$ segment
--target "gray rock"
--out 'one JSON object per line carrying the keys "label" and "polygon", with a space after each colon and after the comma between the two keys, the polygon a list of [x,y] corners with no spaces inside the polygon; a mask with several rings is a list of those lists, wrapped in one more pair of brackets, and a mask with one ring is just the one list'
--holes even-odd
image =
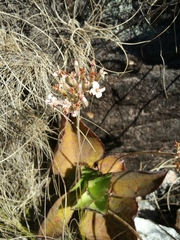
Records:
{"label": "gray rock", "polygon": [[137,232],[141,236],[143,240],[170,240],[174,239],[176,240],[180,240],[180,235],[172,228],[167,227],[160,225],[158,225],[154,223],[149,220],[137,217],[134,218],[136,219],[134,219]]}

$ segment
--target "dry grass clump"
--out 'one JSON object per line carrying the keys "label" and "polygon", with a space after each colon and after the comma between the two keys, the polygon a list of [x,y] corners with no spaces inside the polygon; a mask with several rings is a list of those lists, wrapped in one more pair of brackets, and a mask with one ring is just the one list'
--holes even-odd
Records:
{"label": "dry grass clump", "polygon": [[49,77],[51,63],[46,54],[37,50],[33,44],[18,36],[12,33],[8,34],[2,29],[0,29],[0,75],[1,79],[0,98],[0,134],[1,138],[0,145],[0,183],[1,187],[0,194],[0,234],[6,238],[24,233],[28,234],[21,224],[21,220],[28,218],[29,210],[32,206],[38,213],[38,208],[42,195],[42,189],[49,179],[46,172],[43,176],[41,172],[43,158],[50,161],[51,155],[51,149],[48,142],[48,135],[51,131],[48,125],[48,116],[45,104],[46,95],[51,91],[51,87]]}
{"label": "dry grass clump", "polygon": [[[79,62],[79,65],[87,69],[90,62],[93,58],[96,58],[95,53],[99,50],[94,48],[95,42],[102,45],[106,42],[110,41],[111,42],[121,49],[125,56],[126,60],[128,60],[127,54],[122,45],[120,39],[114,34],[114,30],[119,26],[110,26],[105,23],[103,18],[104,12],[108,9],[107,7],[108,1],[100,1],[96,2],[91,0],[87,1],[82,1],[78,0],[74,1],[71,0],[59,2],[55,0],[50,2],[46,0],[44,1],[38,1],[34,0],[28,2],[28,7],[16,0],[14,4],[7,6],[13,9],[12,10],[13,14],[9,13],[11,12],[9,8],[4,11],[0,11],[0,15],[3,19],[4,25],[14,29],[16,34],[28,36],[28,39],[35,43],[40,48],[51,56],[53,61],[54,62],[66,70],[70,68],[74,64],[72,64],[75,59]],[[15,22],[19,23],[16,25],[13,23]],[[100,63],[99,59],[96,60]],[[17,8],[21,8],[21,11]],[[86,17],[84,14],[85,11]]]}

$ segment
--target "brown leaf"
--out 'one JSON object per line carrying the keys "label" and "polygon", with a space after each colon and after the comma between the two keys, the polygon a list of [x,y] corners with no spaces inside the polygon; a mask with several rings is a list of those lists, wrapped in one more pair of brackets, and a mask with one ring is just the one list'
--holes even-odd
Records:
{"label": "brown leaf", "polygon": [[144,196],[152,192],[157,189],[162,182],[167,173],[168,172],[155,172],[135,171],[125,171],[121,172],[118,172],[113,174],[111,181],[112,185],[112,189],[111,191],[113,196],[115,196],[127,198],[134,198],[138,196]]}
{"label": "brown leaf", "polygon": [[[118,240],[136,240],[137,238],[135,234],[126,226],[111,214],[102,215],[102,214],[96,212],[90,211],[86,211],[80,222],[79,228],[82,235],[83,236],[87,238],[85,239],[92,240],[109,240],[113,239]],[[136,213],[137,211],[137,204],[134,199],[124,199],[120,198],[110,197],[110,210],[125,220],[131,227],[135,229],[134,222],[132,218]]]}
{"label": "brown leaf", "polygon": [[61,236],[61,235],[66,227],[67,227],[68,223],[71,218],[74,211],[71,207],[72,207],[76,199],[76,192],[71,192],[69,193],[64,195],[57,200],[52,207],[48,213],[47,217],[46,218],[43,222],[40,228],[38,233],[38,237],[51,237],[53,238]]}
{"label": "brown leaf", "polygon": [[[133,218],[137,213],[138,208],[137,203],[134,198],[125,198],[109,197],[109,210],[121,218],[135,230],[135,226]],[[115,227],[115,230],[114,231],[118,232],[118,231],[123,233],[120,235],[120,239],[123,240],[136,240],[137,238],[136,236],[130,229],[117,219],[116,220],[109,218],[112,219],[109,223],[110,224],[113,220],[113,230]],[[114,223],[118,225],[117,226],[115,225],[114,224]]]}
{"label": "brown leaf", "polygon": [[82,236],[89,240],[111,240],[111,238],[107,231],[105,218],[102,214],[91,211],[86,211],[83,216],[81,220],[79,225],[79,229],[81,233]]}
{"label": "brown leaf", "polygon": [[55,152],[53,164],[52,169],[53,167],[53,173],[56,174],[60,173],[61,177],[68,177],[66,176],[72,177],[74,169],[73,169],[76,164],[84,164],[92,167],[96,161],[97,161],[103,156],[104,152],[104,148],[102,143],[98,137],[81,121],[79,123],[79,130],[76,118],[72,118],[72,122],[67,120],[65,121],[63,133],[60,134],[57,148]]}
{"label": "brown leaf", "polygon": [[123,171],[125,170],[124,161],[119,158],[115,156],[108,156],[104,158],[99,161],[98,162],[98,170],[104,174],[111,172],[116,172]]}

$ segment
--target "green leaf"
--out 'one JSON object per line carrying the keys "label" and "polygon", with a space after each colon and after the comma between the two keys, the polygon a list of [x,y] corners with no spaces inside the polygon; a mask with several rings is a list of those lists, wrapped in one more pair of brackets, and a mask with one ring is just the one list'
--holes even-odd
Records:
{"label": "green leaf", "polygon": [[102,195],[107,194],[108,194],[110,186],[110,182],[112,174],[105,174],[107,175],[102,175],[102,176],[89,181],[88,182],[88,189],[89,193],[94,200],[99,199]]}
{"label": "green leaf", "polygon": [[86,209],[86,208],[90,209],[95,210],[104,214],[107,212],[108,200],[109,189],[110,187],[111,174],[107,174],[88,181],[88,185],[86,190],[81,196],[79,200],[78,198],[77,204],[72,208],[77,209]]}
{"label": "green leaf", "polygon": [[167,173],[168,172],[155,172],[135,171],[121,171],[123,172],[118,172],[113,174],[111,181],[112,187],[112,195],[114,196],[128,198],[134,198],[138,196],[144,196],[152,192],[157,189],[162,182]]}
{"label": "green leaf", "polygon": [[77,203],[74,207],[73,205],[73,209],[77,210],[78,209],[83,209],[88,208],[90,204],[94,201],[90,195],[89,195],[88,191],[86,191],[81,195],[80,199],[78,199]]}
{"label": "green leaf", "polygon": [[108,196],[107,194],[102,196],[98,199],[94,200],[89,194],[87,190],[86,192],[82,194],[81,198],[80,198],[75,206],[73,206],[74,211],[75,210],[82,209],[87,209],[94,210],[101,213],[102,214],[106,214],[108,206]]}
{"label": "green leaf", "polygon": [[100,172],[91,168],[85,167],[83,166],[81,169],[82,176],[80,177],[85,180],[90,180],[102,175]]}
{"label": "green leaf", "polygon": [[81,169],[81,178],[79,180],[71,190],[72,191],[73,191],[79,188],[81,192],[82,190],[83,192],[84,186],[85,188],[87,181],[88,183],[88,180],[94,179],[94,178],[99,176],[102,174],[98,171],[90,168],[88,168],[84,166],[82,166]]}
{"label": "green leaf", "polygon": [[93,202],[89,205],[88,209],[93,210],[94,210],[101,213],[102,214],[106,214],[108,209],[108,195],[106,195],[108,194],[104,195],[100,198],[97,200]]}

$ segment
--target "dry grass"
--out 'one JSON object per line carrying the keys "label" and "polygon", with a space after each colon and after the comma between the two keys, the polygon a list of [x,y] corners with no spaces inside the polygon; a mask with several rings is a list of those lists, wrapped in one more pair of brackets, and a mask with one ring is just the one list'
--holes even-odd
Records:
{"label": "dry grass", "polygon": [[0,220],[2,227],[1,231],[5,238],[12,235],[18,236],[18,232],[25,231],[20,223],[22,217],[24,218],[28,214],[28,210],[33,206],[37,211],[42,195],[42,189],[48,180],[47,174],[41,175],[40,171],[43,159],[51,159],[51,149],[48,142],[48,135],[51,131],[48,125],[48,117],[46,107],[44,101],[45,96],[50,92],[51,87],[48,75],[50,71],[51,62],[43,52],[38,51],[32,43],[12,33],[8,34],[2,29],[0,31],[1,40],[0,70],[1,82],[0,97],[1,95],[0,120],[0,131],[1,139],[0,146],[1,150],[0,155],[0,162],[1,202],[0,200],[1,210]]}
{"label": "dry grass", "polygon": [[[128,57],[119,38],[115,34],[117,30],[122,29],[123,23],[115,26],[105,24],[103,20],[103,16],[107,2],[103,1],[97,2],[90,0],[86,9],[89,10],[89,15],[83,25],[78,22],[76,18],[79,14],[83,12],[86,5],[83,1],[67,1],[57,4],[55,0],[51,1],[40,1],[34,0],[28,2],[28,9],[25,2],[10,0],[6,9],[0,11],[0,20],[1,24],[0,33],[0,137],[0,182],[1,186],[0,195],[0,237],[7,239],[19,238],[21,235],[31,239],[33,238],[32,228],[28,224],[29,218],[32,218],[31,211],[33,207],[34,215],[34,219],[38,220],[38,216],[41,203],[44,198],[44,187],[49,183],[49,168],[43,169],[43,162],[51,163],[52,155],[52,150],[49,144],[49,137],[53,132],[50,126],[50,119],[56,116],[45,104],[45,98],[52,90],[52,84],[54,80],[51,75],[58,65],[66,70],[69,70],[75,58],[83,68],[88,69],[88,65],[91,59],[96,57],[93,45],[94,41],[111,41],[123,50],[127,63],[124,70],[125,72],[128,65]],[[101,65],[99,59],[96,60]],[[132,19],[136,14],[135,12]]]}

